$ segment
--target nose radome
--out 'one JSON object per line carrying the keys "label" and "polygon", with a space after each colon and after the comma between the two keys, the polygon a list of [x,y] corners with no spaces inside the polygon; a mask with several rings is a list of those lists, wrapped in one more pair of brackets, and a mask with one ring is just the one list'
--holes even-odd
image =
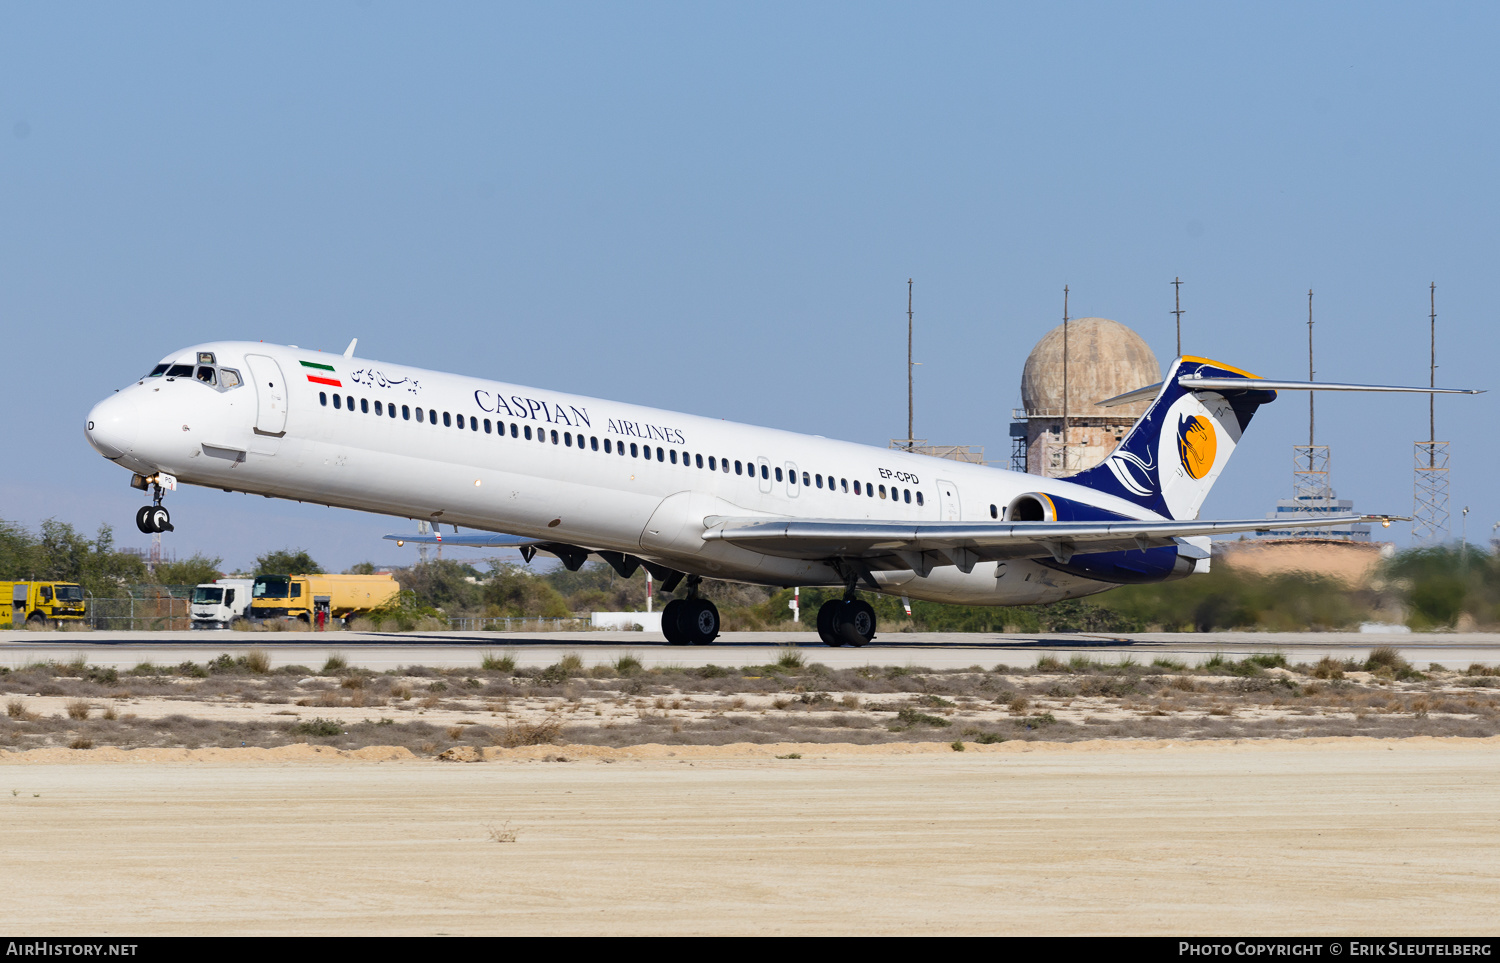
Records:
{"label": "nose radome", "polygon": [[138,407],[134,398],[124,394],[112,396],[95,405],[87,417],[85,435],[90,444],[105,457],[112,459],[120,457],[131,450],[135,442],[139,427],[139,416]]}

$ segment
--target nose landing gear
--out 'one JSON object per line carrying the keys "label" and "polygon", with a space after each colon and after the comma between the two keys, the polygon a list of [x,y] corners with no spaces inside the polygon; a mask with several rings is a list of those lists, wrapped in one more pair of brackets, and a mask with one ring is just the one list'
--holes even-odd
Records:
{"label": "nose landing gear", "polygon": [[162,505],[164,491],[160,483],[153,483],[154,491],[152,506],[144,506],[137,511],[135,520],[138,530],[145,534],[156,534],[174,530],[168,510]]}

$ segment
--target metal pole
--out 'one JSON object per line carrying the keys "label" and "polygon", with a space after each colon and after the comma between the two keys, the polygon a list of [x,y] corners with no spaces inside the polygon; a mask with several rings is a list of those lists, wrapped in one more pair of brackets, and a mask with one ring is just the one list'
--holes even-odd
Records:
{"label": "metal pole", "polygon": [[1064,342],[1063,363],[1063,417],[1062,472],[1066,474],[1068,467],[1068,450],[1070,434],[1069,425],[1068,371],[1069,365],[1069,342],[1068,331],[1069,313],[1068,306],[1069,288],[1065,283],[1065,298],[1063,320],[1063,338]]}
{"label": "metal pole", "polygon": [[[1308,297],[1308,310],[1309,382],[1316,380],[1315,379],[1313,345],[1313,313],[1312,309],[1313,291],[1309,288]],[[1309,446],[1314,446],[1315,411],[1314,406],[1315,391],[1309,391]],[[1309,471],[1313,467],[1311,463],[1312,455],[1309,451]]]}
{"label": "metal pole", "polygon": [[909,277],[908,284],[908,416],[907,451],[912,450],[914,433],[913,418],[913,326],[912,297],[913,281]]}
{"label": "metal pole", "polygon": [[[1435,282],[1431,282],[1430,287],[1430,387],[1435,387]],[[1435,428],[1435,395],[1429,393],[1429,442],[1435,441],[1436,437]],[[1435,446],[1429,445],[1430,461],[1430,467],[1435,467]]]}
{"label": "metal pole", "polygon": [[1174,288],[1174,311],[1172,312],[1176,317],[1176,357],[1182,357],[1181,332],[1181,319],[1180,317],[1183,312],[1180,306],[1180,277],[1176,277],[1173,282]]}

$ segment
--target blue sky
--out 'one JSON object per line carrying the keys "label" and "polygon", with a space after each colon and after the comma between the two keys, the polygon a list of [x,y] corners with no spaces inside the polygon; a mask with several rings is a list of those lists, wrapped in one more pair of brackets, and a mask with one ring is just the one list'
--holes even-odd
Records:
{"label": "blue sky", "polygon": [[[1184,348],[1273,377],[1306,372],[1306,290],[1315,288],[1320,378],[1426,383],[1428,282],[1438,282],[1440,382],[1494,389],[1496,341],[1484,291],[1496,263],[1497,86],[1491,60],[1500,8],[1491,5],[1299,4],[401,4],[373,0],[314,4],[0,4],[0,317],[11,363],[0,394],[12,429],[0,468],[0,517],[33,526],[50,515],[145,547],[130,518],[141,497],[80,436],[87,408],[177,346],[215,338],[265,339],[339,351],[356,335],[364,355],[880,444],[905,433],[905,282],[916,278],[918,436],[1003,453],[1026,352],[1060,318],[1062,285],[1071,286],[1073,316],[1107,316],[1135,327],[1164,359],[1173,353],[1171,278],[1183,277]],[[273,547],[304,546],[329,567],[410,556],[377,538],[401,521],[191,489],[175,494],[169,550],[215,554],[234,567]],[[1413,441],[1427,437],[1426,399],[1322,396],[1318,439],[1333,445],[1334,486],[1363,510],[1411,511]],[[1306,403],[1289,397],[1263,411],[1203,510],[1213,517],[1257,517],[1290,492],[1290,446],[1306,434]],[[1438,401],[1438,437],[1453,441],[1453,506],[1471,505],[1471,542],[1498,520],[1495,394]]]}

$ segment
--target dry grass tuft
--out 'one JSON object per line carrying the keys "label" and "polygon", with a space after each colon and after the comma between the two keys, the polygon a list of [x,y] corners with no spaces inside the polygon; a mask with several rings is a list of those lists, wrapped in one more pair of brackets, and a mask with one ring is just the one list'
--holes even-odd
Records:
{"label": "dry grass tuft", "polygon": [[1326,680],[1335,680],[1344,678],[1343,663],[1328,656],[1324,656],[1313,668],[1312,674],[1314,678]]}
{"label": "dry grass tuft", "polygon": [[93,741],[89,738],[80,735],[69,742],[68,747],[72,749],[89,749],[93,748]]}
{"label": "dry grass tuft", "polygon": [[510,828],[510,822],[507,821],[498,827],[491,825],[487,826],[487,833],[490,840],[497,843],[512,843],[516,842],[517,836],[517,831]]}
{"label": "dry grass tuft", "polygon": [[18,698],[12,698],[7,701],[6,706],[7,715],[13,719],[24,719],[28,715],[25,701]]}
{"label": "dry grass tuft", "polygon": [[254,674],[261,675],[268,674],[271,670],[271,660],[267,651],[258,647],[254,647],[246,654],[244,663],[247,670]]}
{"label": "dry grass tuft", "polygon": [[507,724],[506,728],[497,741],[502,747],[511,748],[551,743],[560,735],[562,727],[562,719],[555,717],[532,724],[522,723]]}
{"label": "dry grass tuft", "polygon": [[66,711],[68,718],[76,720],[88,719],[91,707],[88,701],[81,699],[75,699],[69,701],[66,705]]}

